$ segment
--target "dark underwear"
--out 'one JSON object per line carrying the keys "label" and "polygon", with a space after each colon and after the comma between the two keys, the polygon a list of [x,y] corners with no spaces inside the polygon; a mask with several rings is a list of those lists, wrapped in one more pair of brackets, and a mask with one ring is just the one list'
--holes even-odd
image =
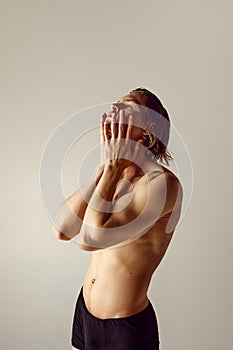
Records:
{"label": "dark underwear", "polygon": [[131,316],[120,318],[115,318],[101,319],[96,317],[89,312],[85,304],[83,296],[83,286],[78,297],[75,309],[72,328],[72,346],[81,350],[159,350],[159,337],[157,320],[155,312],[150,301],[147,307],[143,310]]}

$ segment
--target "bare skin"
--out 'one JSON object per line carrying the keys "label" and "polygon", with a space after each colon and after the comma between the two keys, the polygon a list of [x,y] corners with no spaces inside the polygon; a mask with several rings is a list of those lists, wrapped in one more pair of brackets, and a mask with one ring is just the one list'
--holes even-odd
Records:
{"label": "bare skin", "polygon": [[[168,247],[174,232],[169,233],[165,233],[166,225],[170,217],[170,213],[165,215],[158,220],[153,228],[140,238],[133,242],[124,246],[116,248],[99,249],[92,252],[91,260],[84,279],[83,289],[84,299],[89,312],[100,319],[124,317],[132,315],[144,309],[148,304],[147,291],[153,274],[160,263]],[[142,191],[145,185],[142,180],[141,175],[133,181],[135,191]],[[80,246],[81,249],[92,251],[92,247],[87,248]]]}
{"label": "bare skin", "polygon": [[[148,179],[139,167],[132,161],[141,157],[145,160],[143,168],[146,173],[153,172],[157,175],[151,178],[152,192],[159,200],[162,186],[166,183],[166,199],[153,226],[141,237],[128,244],[113,248],[109,247],[104,249],[95,248],[94,244],[89,246],[79,244],[80,249],[91,251],[91,260],[84,279],[83,290],[84,299],[89,312],[100,319],[126,317],[142,311],[148,304],[147,291],[153,274],[156,270],[165,254],[175,230],[181,212],[182,194],[182,187],[177,177],[166,168],[149,159],[136,147],[132,155],[126,154],[132,162],[122,158],[117,153],[117,147],[113,149],[108,145],[106,161],[95,180],[97,184],[96,190],[103,199],[116,203],[121,198],[128,194],[128,189],[116,192],[116,185],[120,179],[130,180],[133,187],[133,200],[126,208],[116,213],[107,213],[93,209],[81,198],[79,190],[66,201],[77,215],[85,222],[96,227],[108,228],[121,226],[138,216],[144,208],[147,196]],[[103,141],[121,138],[134,140],[139,143],[143,142],[143,130],[129,124],[127,128],[123,127],[124,118],[128,115],[132,115],[132,111],[125,111],[120,114],[119,125],[117,129],[115,128],[114,119],[119,113],[119,108],[114,115],[114,109],[109,115],[113,120],[110,125],[106,123],[107,116],[103,116],[101,135]],[[54,231],[58,238],[67,240],[72,238],[59,231],[53,226]],[[131,105],[135,108],[135,104],[127,97],[120,100],[120,103],[127,101],[126,106]],[[92,204],[98,201],[93,190],[91,197]],[[172,220],[172,229],[167,233],[167,223]],[[156,201],[150,205],[156,214]]]}

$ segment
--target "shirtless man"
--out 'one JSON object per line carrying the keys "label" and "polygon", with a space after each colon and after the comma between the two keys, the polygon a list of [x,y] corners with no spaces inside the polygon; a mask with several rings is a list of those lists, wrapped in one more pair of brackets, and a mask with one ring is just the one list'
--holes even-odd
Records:
{"label": "shirtless man", "polygon": [[[135,125],[135,120],[139,121],[143,114],[140,106],[150,107],[169,121],[166,111],[156,96],[146,89],[140,88],[132,91],[113,105],[111,112],[102,116],[101,141],[105,144],[104,153],[104,161],[100,167],[98,173],[94,178],[94,185],[89,196],[89,201],[84,200],[79,189],[70,197],[66,201],[78,217],[85,223],[95,228],[94,235],[84,231],[82,243],[78,243],[80,249],[92,251],[91,261],[86,274],[83,286],[78,297],[74,316],[72,334],[72,349],[115,350],[159,349],[159,335],[156,314],[147,296],[147,292],[152,276],[162,259],[167,249],[180,217],[182,201],[182,187],[177,177],[165,167],[158,164],[156,159],[167,159],[166,147],[150,132],[141,127]],[[114,241],[115,247],[105,246],[103,235],[98,233],[98,228],[106,228],[107,235],[111,235],[111,229],[123,226],[133,221],[142,214],[148,198],[150,198],[148,213],[142,219],[143,226],[148,227],[146,219],[153,217],[154,222],[145,233],[138,238],[126,244]],[[131,182],[132,198],[128,205],[119,211],[108,212],[99,202],[100,197],[113,205],[117,205],[118,200],[129,194],[129,186],[124,186],[120,189],[115,186],[122,178]],[[66,234],[54,224],[53,229],[58,239],[68,240],[72,238],[71,234]],[[81,225],[76,231],[76,235],[82,231]],[[148,197],[148,182],[150,185],[149,189],[152,196]],[[136,143],[134,147],[130,144],[131,140]],[[152,159],[148,153],[157,157]],[[66,228],[69,220],[67,216],[66,223]],[[143,164],[142,168],[137,164]]]}

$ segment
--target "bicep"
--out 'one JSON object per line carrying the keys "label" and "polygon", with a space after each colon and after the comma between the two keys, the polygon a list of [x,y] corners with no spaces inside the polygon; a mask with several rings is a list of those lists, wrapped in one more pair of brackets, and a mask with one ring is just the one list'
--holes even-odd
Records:
{"label": "bicep", "polygon": [[182,186],[178,179],[176,179],[176,181],[171,182],[171,186],[174,186],[171,188],[172,192],[172,193],[169,199],[169,214],[165,232],[168,233],[173,233],[179,221],[181,213],[183,197],[183,191]]}

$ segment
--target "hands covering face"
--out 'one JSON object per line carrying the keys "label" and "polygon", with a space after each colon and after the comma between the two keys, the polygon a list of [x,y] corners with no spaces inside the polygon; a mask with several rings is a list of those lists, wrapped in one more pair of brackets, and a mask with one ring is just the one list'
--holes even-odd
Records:
{"label": "hands covering face", "polygon": [[101,161],[104,163],[110,163],[113,165],[115,165],[122,170],[130,165],[135,165],[141,162],[145,156],[145,148],[143,145],[144,141],[141,135],[143,130],[133,125],[133,118],[132,114],[127,113],[127,116],[123,108],[118,112],[111,112],[111,119],[105,112],[102,116],[100,136],[101,143],[102,147],[101,154]]}

